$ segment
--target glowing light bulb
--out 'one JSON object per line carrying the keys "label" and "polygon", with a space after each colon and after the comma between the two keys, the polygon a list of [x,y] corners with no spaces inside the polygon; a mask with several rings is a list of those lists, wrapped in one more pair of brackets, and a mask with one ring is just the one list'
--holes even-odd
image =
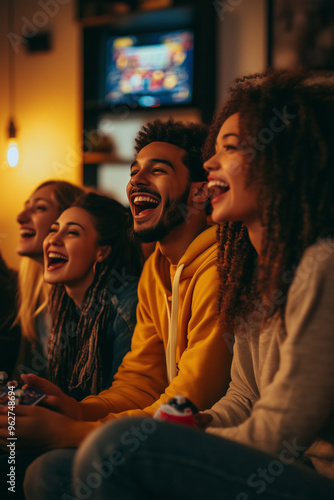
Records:
{"label": "glowing light bulb", "polygon": [[7,160],[10,167],[14,167],[18,164],[19,158],[19,153],[17,144],[15,140],[11,139],[10,139],[8,144],[7,153]]}
{"label": "glowing light bulb", "polygon": [[13,119],[10,119],[9,124],[8,132],[9,138],[7,150],[7,161],[10,167],[14,167],[18,164],[19,158],[19,153],[17,144],[16,139],[16,128]]}

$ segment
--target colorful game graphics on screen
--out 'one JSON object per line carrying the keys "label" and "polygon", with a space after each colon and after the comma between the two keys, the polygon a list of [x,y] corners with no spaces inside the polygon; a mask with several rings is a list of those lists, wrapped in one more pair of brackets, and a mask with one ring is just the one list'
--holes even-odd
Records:
{"label": "colorful game graphics on screen", "polygon": [[193,90],[193,68],[194,54],[193,31],[187,30],[163,33],[156,33],[117,37],[110,38],[107,47],[106,101],[121,104],[136,104],[141,107],[152,107],[191,102]]}

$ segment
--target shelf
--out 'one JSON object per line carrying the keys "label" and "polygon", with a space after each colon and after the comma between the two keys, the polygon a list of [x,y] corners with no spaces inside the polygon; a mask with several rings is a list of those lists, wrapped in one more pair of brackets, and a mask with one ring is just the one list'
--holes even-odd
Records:
{"label": "shelf", "polygon": [[122,16],[118,14],[106,14],[104,15],[100,15],[85,17],[77,19],[77,22],[82,26],[95,26],[112,25],[118,22]]}
{"label": "shelf", "polygon": [[85,152],[83,155],[83,163],[86,164],[112,163],[121,163],[122,161],[115,154],[106,152]]}
{"label": "shelf", "polygon": [[179,4],[183,5],[192,4],[195,0],[137,0],[120,1],[116,2],[112,0],[77,0],[77,14],[76,19],[79,24],[83,26],[95,26],[111,24],[115,24],[122,21],[128,17],[137,15],[137,14],[172,8]]}

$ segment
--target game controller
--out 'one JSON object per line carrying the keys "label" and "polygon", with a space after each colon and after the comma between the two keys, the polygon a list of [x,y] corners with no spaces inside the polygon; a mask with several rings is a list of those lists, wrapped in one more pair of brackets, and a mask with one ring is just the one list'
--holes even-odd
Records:
{"label": "game controller", "polygon": [[194,416],[198,411],[197,407],[187,398],[181,395],[177,395],[166,403],[162,404],[157,411],[154,416],[155,420],[169,421],[171,422],[183,424],[188,426],[195,427]]}
{"label": "game controller", "polygon": [[30,387],[23,388],[19,386],[18,382],[14,380],[10,381],[8,379],[8,374],[4,371],[0,371],[0,406],[8,406],[9,398],[12,402],[12,397],[14,392],[15,405],[24,405],[29,406],[38,404],[46,395],[42,392]]}
{"label": "game controller", "polygon": [[1,387],[7,383],[8,379],[8,374],[4,371],[0,371],[0,387]]}

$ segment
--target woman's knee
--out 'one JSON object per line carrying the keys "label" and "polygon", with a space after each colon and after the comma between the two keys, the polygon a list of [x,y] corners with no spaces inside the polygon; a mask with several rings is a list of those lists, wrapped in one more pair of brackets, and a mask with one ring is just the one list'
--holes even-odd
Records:
{"label": "woman's knee", "polygon": [[24,481],[24,489],[27,500],[44,499],[49,499],[53,498],[50,494],[55,493],[60,490],[64,490],[67,486],[71,484],[72,466],[75,453],[75,449],[60,449],[50,451],[42,455],[32,462],[27,469]]}
{"label": "woman's knee", "polygon": [[157,422],[151,418],[141,418],[131,417],[113,421],[104,425],[89,435],[80,447],[76,455],[74,467],[74,475],[77,476],[87,475],[91,472],[99,472],[103,477],[113,472],[115,468],[125,463],[125,460],[128,455],[134,453],[141,445],[145,443],[149,435],[153,434],[157,427]]}

